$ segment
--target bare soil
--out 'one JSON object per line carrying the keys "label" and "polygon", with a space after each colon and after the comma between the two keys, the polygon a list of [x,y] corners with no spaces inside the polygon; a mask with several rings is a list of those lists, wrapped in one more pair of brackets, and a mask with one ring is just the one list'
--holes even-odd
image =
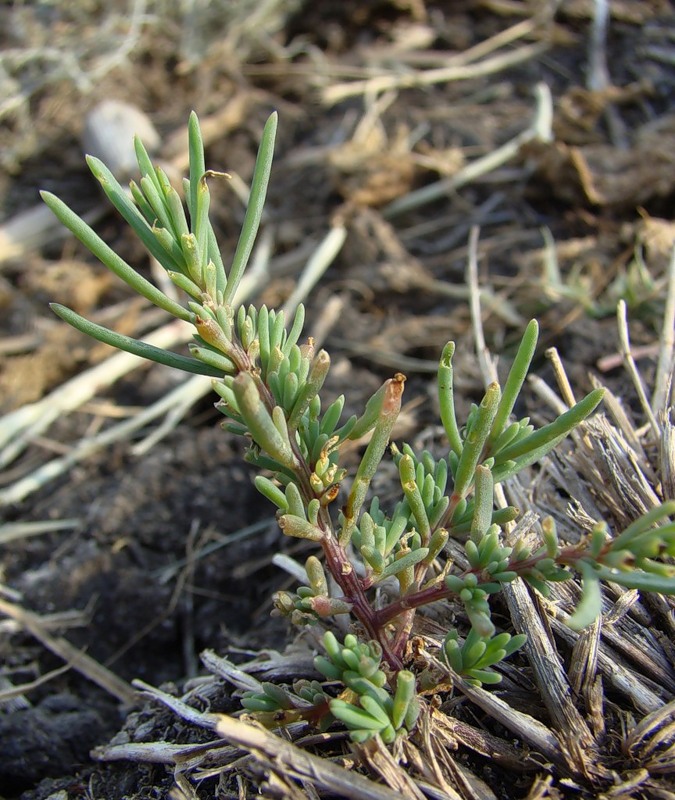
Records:
{"label": "bare soil", "polygon": [[[665,0],[612,2],[606,38],[607,76],[594,60],[592,2],[549,3],[501,0],[268,3],[264,15],[255,3],[165,4],[148,3],[13,3],[0,7],[0,210],[6,224],[39,203],[38,188],[54,191],[81,214],[104,204],[83,160],[83,118],[105,97],[123,100],[146,112],[160,133],[159,158],[180,164],[188,113],[194,108],[209,128],[206,165],[249,179],[263,123],[273,108],[280,113],[279,137],[264,229],[273,249],[268,274],[253,302],[279,305],[289,297],[306,262],[333,225],[346,226],[346,244],[306,302],[309,332],[319,332],[334,361],[327,394],[346,393],[348,408],[357,410],[383,379],[400,369],[408,375],[406,412],[397,438],[438,443],[432,366],[449,338],[458,342],[457,386],[465,408],[480,396],[482,381],[474,353],[465,276],[469,228],[480,225],[479,270],[486,344],[506,362],[528,318],[538,316],[543,336],[534,372],[555,386],[543,349],[556,345],[578,396],[590,388],[589,373],[600,376],[639,420],[639,404],[618,360],[605,363],[619,349],[614,312],[619,297],[628,301],[633,345],[646,347],[640,365],[648,384],[653,375],[673,229],[675,190],[675,13]],[[127,684],[136,679],[181,694],[186,680],[205,674],[198,656],[205,648],[244,662],[263,649],[282,650],[292,637],[284,622],[270,617],[270,595],[291,580],[270,561],[277,550],[301,559],[303,551],[280,537],[272,512],[253,487],[241,444],[221,431],[212,396],[205,396],[154,446],[139,456],[133,446],[158,423],[99,450],[19,499],[1,503],[2,522],[67,521],[64,529],[0,541],[0,798],[168,798],[175,777],[164,764],[96,761],[88,755],[126,725],[127,740],[187,743],[211,738],[155,704],[128,707],[115,692],[91,681],[47,645],[62,638]],[[138,337],[163,323],[72,239],[59,235],[16,243],[0,233],[0,423],[110,356],[109,350],[69,330],[48,311],[48,301],[62,302],[93,319]],[[598,739],[610,774],[571,780],[542,760],[538,768],[499,766],[459,742],[456,758],[498,797],[672,797],[672,768],[639,776],[644,764],[626,764],[610,725]],[[2,497],[36,469],[165,396],[178,382],[165,368],[140,366],[43,430],[0,474]],[[536,111],[535,86],[549,86],[553,107],[552,139],[521,142],[500,164],[475,176],[462,172],[532,126]],[[114,213],[102,211],[94,227],[125,259],[152,275],[148,258]],[[233,251],[243,211],[234,191],[214,189],[214,215],[225,253]],[[212,776],[192,786],[198,797],[245,797],[245,783]],[[641,717],[610,692],[606,713],[613,726],[633,724]],[[521,660],[523,708],[545,720],[546,712]],[[462,700],[459,716],[510,741],[513,736]],[[225,689],[207,694],[210,711],[233,711],[237,706]],[[662,701],[673,703],[672,641],[662,643],[672,682],[657,688]],[[539,420],[551,414],[531,395],[525,409]],[[433,79],[432,71],[463,63],[465,73]],[[418,192],[443,180],[433,200],[422,203]],[[483,796],[469,785],[458,790],[461,797]],[[566,664],[572,650],[556,638]],[[612,795],[611,783],[634,782]],[[16,609],[32,614],[33,629]]]}

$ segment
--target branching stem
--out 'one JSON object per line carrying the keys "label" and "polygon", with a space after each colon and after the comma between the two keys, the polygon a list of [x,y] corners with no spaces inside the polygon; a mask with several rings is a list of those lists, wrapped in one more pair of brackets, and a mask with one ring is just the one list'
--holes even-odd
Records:
{"label": "branching stem", "polygon": [[[451,597],[458,593],[440,584],[404,596],[375,612],[374,621],[376,628],[382,628],[403,615],[407,619],[410,612],[420,607]],[[549,556],[545,551],[540,551],[523,560],[512,562],[508,565],[509,571],[515,572],[520,576],[525,575],[530,570],[537,567],[537,564]],[[576,547],[562,548],[555,562],[560,566],[573,566],[589,554],[586,547]],[[481,570],[469,569],[457,576],[462,578],[471,573],[476,574],[480,582],[490,582],[493,578]],[[400,646],[398,635],[395,641]],[[395,644],[393,649],[398,652]],[[408,639],[403,639],[403,644]],[[405,628],[405,622],[401,629]]]}

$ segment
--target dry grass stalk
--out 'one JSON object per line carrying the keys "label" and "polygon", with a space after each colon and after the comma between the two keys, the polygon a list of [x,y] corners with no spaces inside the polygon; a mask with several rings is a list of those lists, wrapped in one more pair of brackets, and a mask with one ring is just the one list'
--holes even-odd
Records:
{"label": "dry grass stalk", "polygon": [[[164,704],[189,723],[211,730],[230,745],[242,749],[252,755],[256,771],[262,770],[278,777],[306,781],[322,789],[334,792],[348,800],[400,800],[400,794],[383,786],[375,784],[362,775],[306,752],[260,727],[222,714],[202,713],[171,696],[140,681],[136,681],[134,685],[141,689],[146,695]],[[223,748],[221,741],[209,746],[185,747],[167,745],[161,742],[139,745],[113,745],[96,749],[96,757],[103,760],[130,759],[173,764],[182,769],[186,755],[189,759],[194,753],[199,753],[200,761],[205,751],[215,748]]]}
{"label": "dry grass stalk", "polygon": [[386,91],[419,88],[435,84],[472,79],[494,74],[537,57],[549,48],[544,42],[530,45],[524,45],[510,52],[484,59],[477,63],[464,65],[460,64],[441,68],[399,75],[385,74],[358,81],[342,84],[335,84],[322,91],[322,100],[327,105],[334,105],[356,95],[375,94]]}
{"label": "dry grass stalk", "polygon": [[0,598],[0,612],[14,620],[28,631],[50,651],[64,660],[74,669],[115,697],[127,706],[133,706],[136,702],[136,693],[133,688],[97,661],[81,651],[75,648],[64,638],[54,636],[47,631],[40,616]]}
{"label": "dry grass stalk", "polygon": [[489,153],[475,160],[450,177],[443,179],[414,191],[388,205],[383,211],[385,218],[391,218],[417,208],[452,193],[467,184],[507,163],[515,157],[527,143],[535,141],[548,141],[551,136],[552,106],[550,91],[544,83],[535,86],[536,111],[534,120],[531,125],[508,142]]}
{"label": "dry grass stalk", "polygon": [[[10,710],[10,701],[20,698],[31,691],[66,673],[71,667],[70,663],[44,674],[34,680],[15,686],[7,687],[10,682],[5,679],[2,680],[0,691],[0,707],[8,711]],[[26,701],[21,707],[28,707],[29,705]]]}

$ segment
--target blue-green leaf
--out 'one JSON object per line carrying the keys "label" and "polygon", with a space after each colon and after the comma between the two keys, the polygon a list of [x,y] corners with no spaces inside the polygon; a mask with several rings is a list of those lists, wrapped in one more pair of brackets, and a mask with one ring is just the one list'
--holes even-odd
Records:
{"label": "blue-green leaf", "polygon": [[198,360],[170,352],[124,335],[117,333],[97,324],[85,319],[75,312],[60,304],[52,303],[51,308],[60,317],[69,324],[86,335],[117,348],[149,360],[182,370],[191,373],[214,377],[222,377],[222,371],[209,366]]}

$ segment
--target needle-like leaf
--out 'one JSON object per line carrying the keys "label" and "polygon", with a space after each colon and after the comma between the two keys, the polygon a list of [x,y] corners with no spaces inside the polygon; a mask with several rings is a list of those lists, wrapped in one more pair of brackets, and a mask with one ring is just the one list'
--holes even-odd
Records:
{"label": "needle-like leaf", "polygon": [[271,170],[278,117],[275,111],[269,118],[264,129],[251,184],[251,190],[247,209],[224,293],[224,303],[228,305],[232,302],[250,257],[262,216]]}
{"label": "needle-like leaf", "polygon": [[56,196],[44,190],[41,194],[43,200],[57,217],[100,261],[138,293],[154,304],[167,311],[174,316],[187,321],[192,321],[193,315],[189,310],[172,300],[144,278],[129,265],[96,234],[90,226],[86,223]]}
{"label": "needle-like leaf", "polygon": [[60,304],[53,303],[49,305],[55,313],[73,327],[85,334],[104,343],[146,359],[191,373],[214,377],[222,377],[223,372],[200,361],[165,350],[110,330],[86,319],[70,309]]}

